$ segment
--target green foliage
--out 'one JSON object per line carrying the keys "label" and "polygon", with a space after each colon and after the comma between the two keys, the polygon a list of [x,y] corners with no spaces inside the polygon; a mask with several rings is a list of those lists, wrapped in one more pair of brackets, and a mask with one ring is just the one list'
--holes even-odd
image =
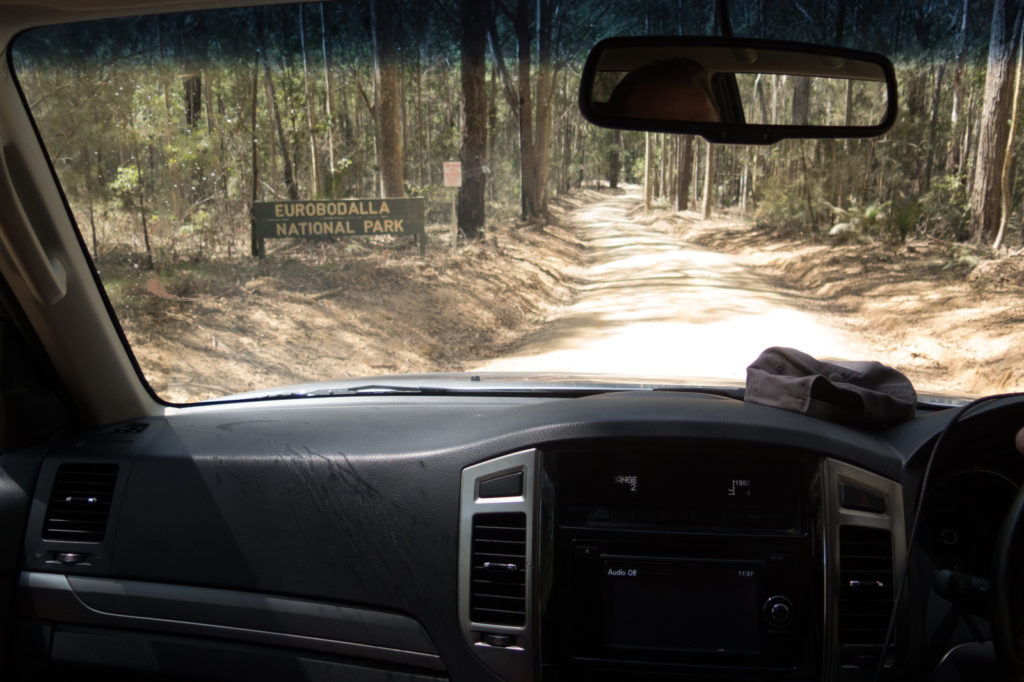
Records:
{"label": "green foliage", "polygon": [[942,238],[962,241],[968,238],[969,203],[965,185],[956,175],[945,175],[934,180],[931,187],[922,199],[921,206],[921,219],[923,229],[929,234]]}
{"label": "green foliage", "polygon": [[891,203],[890,208],[890,218],[886,231],[889,239],[903,244],[909,235],[913,232],[923,211],[923,206],[920,202],[911,198],[901,198]]}
{"label": "green foliage", "polygon": [[140,175],[137,166],[133,164],[118,167],[116,177],[109,185],[110,190],[121,199],[126,208],[133,206],[139,191],[140,179]]}
{"label": "green foliage", "polygon": [[807,202],[786,183],[773,179],[766,182],[754,213],[754,221],[760,227],[784,234],[793,233],[805,234],[811,232],[811,218]]}
{"label": "green foliage", "polygon": [[950,245],[947,254],[947,262],[943,265],[943,269],[956,269],[971,270],[982,261],[976,250],[967,244],[955,243]]}
{"label": "green foliage", "polygon": [[875,202],[860,206],[855,199],[848,208],[835,206],[827,202],[822,202],[839,220],[829,228],[828,234],[841,243],[852,241],[864,243],[877,239],[884,239],[892,242],[903,243],[916,227],[922,211],[921,203],[912,199],[902,198],[895,201]]}
{"label": "green foliage", "polygon": [[857,241],[866,242],[878,236],[884,229],[886,215],[889,203],[873,203],[861,206],[854,201],[848,208],[843,208],[823,202],[832,213],[841,219],[833,224],[828,231],[829,235],[835,237],[841,242]]}

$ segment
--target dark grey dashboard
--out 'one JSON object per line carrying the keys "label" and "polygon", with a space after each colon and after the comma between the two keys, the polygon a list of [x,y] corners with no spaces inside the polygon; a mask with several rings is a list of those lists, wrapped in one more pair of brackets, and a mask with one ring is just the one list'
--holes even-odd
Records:
{"label": "dark grey dashboard", "polygon": [[[713,395],[639,391],[574,398],[346,397],[203,406],[71,436],[51,447],[38,473],[26,531],[19,596],[26,643],[42,666],[71,663],[177,676],[199,675],[237,679],[531,679],[622,678],[641,645],[582,645],[560,631],[571,628],[574,548],[600,551],[604,567],[657,566],[661,580],[723,580],[723,565],[758,575],[764,586],[793,570],[820,587],[785,602],[800,618],[761,625],[744,650],[677,651],[664,649],[645,662],[647,669],[702,678],[710,669],[729,669],[741,677],[836,678],[863,673],[871,652],[842,641],[840,582],[852,580],[840,563],[840,526],[880,530],[891,540],[889,589],[901,576],[908,524],[928,447],[955,412],[938,410],[883,433],[870,433]],[[589,451],[685,464],[695,476],[713,467],[717,452],[728,452],[742,463],[794,462],[800,474],[798,522],[783,527],[690,525],[684,520],[617,523],[597,501],[574,517],[559,502],[584,474]],[[474,514],[523,514],[524,560],[490,561],[488,570],[523,571],[525,609],[522,622],[484,623],[472,617],[467,577],[473,569]],[[54,498],[93,512],[93,492],[54,492],[55,480],[84,466],[87,481],[97,465],[109,509],[101,535],[77,540],[62,527]],[[1009,402],[989,409],[984,433],[1009,432],[1021,409]],[[884,502],[884,509],[854,508],[839,498],[841,482]],[[481,496],[479,484],[519,473],[522,486]],[[752,590],[759,609],[782,604]]]}

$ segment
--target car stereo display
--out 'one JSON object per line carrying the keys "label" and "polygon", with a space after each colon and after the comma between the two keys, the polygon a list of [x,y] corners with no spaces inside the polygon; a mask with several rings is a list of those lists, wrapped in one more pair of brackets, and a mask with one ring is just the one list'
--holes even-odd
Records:
{"label": "car stereo display", "polygon": [[603,609],[602,636],[604,646],[613,649],[749,654],[760,653],[760,628],[759,575],[755,564],[707,564],[683,561],[655,561],[622,557],[604,557],[601,568]]}
{"label": "car stereo display", "polygon": [[739,675],[814,669],[814,661],[802,659],[811,623],[820,620],[820,558],[816,555],[813,463],[795,453],[767,450],[761,454],[727,444],[653,442],[644,444],[610,441],[595,447],[573,445],[548,458],[546,468],[555,484],[555,587],[543,628],[549,633],[552,658],[572,667],[584,679],[628,679],[641,669],[655,675],[672,675],[683,669],[733,671]]}

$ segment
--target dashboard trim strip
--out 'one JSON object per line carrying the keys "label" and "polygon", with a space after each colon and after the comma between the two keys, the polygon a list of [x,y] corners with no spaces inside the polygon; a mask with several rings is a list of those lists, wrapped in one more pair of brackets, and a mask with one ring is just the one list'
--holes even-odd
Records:
{"label": "dashboard trim strip", "polygon": [[[128,629],[226,639],[242,642],[307,650],[416,667],[436,671],[445,671],[445,666],[425,631],[418,622],[399,614],[236,591],[95,578],[70,577],[62,574],[22,572],[19,589],[23,612],[32,617],[64,624]],[[246,627],[227,623],[233,618],[259,623],[269,619],[304,625],[292,625],[293,632]],[[161,617],[173,610],[187,610],[195,608],[197,617],[221,612],[221,622]],[[347,641],[331,637],[326,630],[328,622],[334,622],[334,632],[361,629],[364,641]],[[128,613],[101,609],[89,604],[90,598],[109,604],[121,604]],[[420,651],[393,646],[401,642],[419,645]]]}

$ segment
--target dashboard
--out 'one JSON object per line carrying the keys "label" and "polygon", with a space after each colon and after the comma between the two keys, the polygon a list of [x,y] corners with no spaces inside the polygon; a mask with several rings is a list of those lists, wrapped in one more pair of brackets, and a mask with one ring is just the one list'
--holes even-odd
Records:
{"label": "dashboard", "polygon": [[[931,588],[933,573],[944,568],[986,578],[997,530],[1024,476],[1013,438],[1024,421],[1024,400],[996,400],[960,417],[954,409],[934,409],[882,433],[870,433],[717,395],[635,390],[574,398],[380,396],[289,400],[204,406],[67,436],[39,453],[7,454],[0,465],[31,497],[24,528],[14,633],[25,679],[46,679],[97,668],[127,678],[426,680],[710,680],[872,680],[885,640],[893,644],[882,659],[888,674],[907,680],[948,662],[955,647],[989,636],[983,621],[969,618]],[[922,483],[930,468],[919,527],[911,543]]]}

